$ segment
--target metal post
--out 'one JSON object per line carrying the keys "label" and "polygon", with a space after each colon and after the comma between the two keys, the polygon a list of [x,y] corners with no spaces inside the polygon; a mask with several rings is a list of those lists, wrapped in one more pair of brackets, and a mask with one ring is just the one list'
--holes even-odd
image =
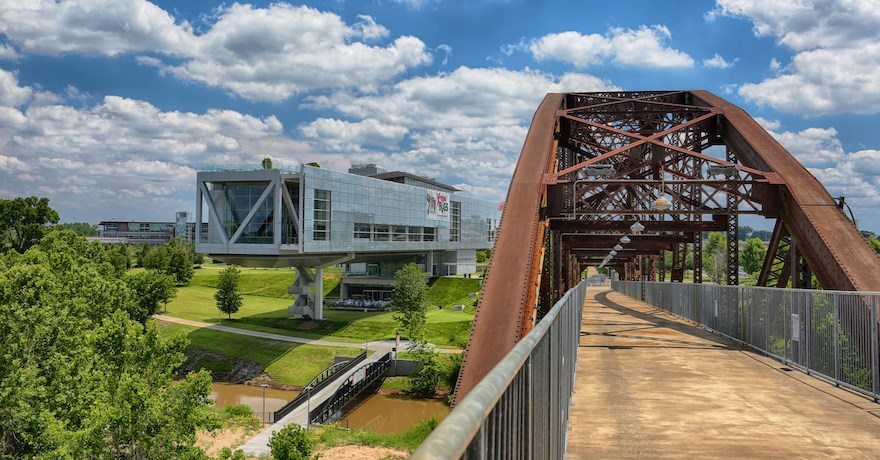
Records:
{"label": "metal post", "polygon": [[266,422],[265,418],[266,412],[265,407],[266,389],[268,385],[266,384],[259,384],[262,389],[262,414],[261,419],[264,425]]}
{"label": "metal post", "polygon": [[365,353],[369,352],[368,351],[368,336],[369,328],[367,325],[365,332]]}
{"label": "metal post", "polygon": [[309,385],[303,390],[307,391],[307,403],[306,424],[306,428],[308,429],[310,425],[310,399],[312,387]]}
{"label": "metal post", "polygon": [[831,298],[833,303],[833,313],[834,327],[833,331],[834,337],[833,336],[834,344],[833,348],[834,350],[834,372],[835,386],[839,387],[842,376],[840,365],[840,351],[839,328],[840,317],[839,298],[837,294],[833,294]]}
{"label": "metal post", "polygon": [[878,397],[880,397],[880,353],[878,353],[878,341],[880,341],[880,335],[878,335],[878,303],[876,295],[872,295],[871,310],[870,314],[872,327],[871,326],[872,334],[871,338],[872,346],[872,355],[873,379],[874,402],[878,402]]}

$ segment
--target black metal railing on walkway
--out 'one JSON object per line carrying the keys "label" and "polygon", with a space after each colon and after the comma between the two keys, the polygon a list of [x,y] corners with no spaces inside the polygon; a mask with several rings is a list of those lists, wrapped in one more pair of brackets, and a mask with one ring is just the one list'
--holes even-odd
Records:
{"label": "black metal railing on walkway", "polygon": [[277,421],[294,410],[310,398],[312,393],[319,391],[334,381],[349,370],[353,368],[366,359],[367,355],[365,351],[350,360],[332,364],[326,368],[316,376],[312,380],[297,396],[296,398],[279,409],[275,411],[272,421]]}
{"label": "black metal railing on walkway", "polygon": [[383,377],[390,367],[391,357],[391,351],[377,361],[364,365],[350,376],[336,391],[332,396],[309,413],[309,423],[323,424],[332,421],[335,415],[362,392]]}

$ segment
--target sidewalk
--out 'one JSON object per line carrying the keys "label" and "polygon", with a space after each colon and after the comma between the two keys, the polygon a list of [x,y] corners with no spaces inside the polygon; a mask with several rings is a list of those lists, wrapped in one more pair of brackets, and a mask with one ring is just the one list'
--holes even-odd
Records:
{"label": "sidewalk", "polygon": [[880,404],[788,367],[779,362],[747,351],[718,336],[680,321],[656,308],[614,292],[592,288],[587,291],[572,409],[569,417],[568,458],[880,458]]}
{"label": "sidewalk", "polygon": [[[324,346],[331,346],[355,348],[363,348],[365,342],[338,342],[315,339],[304,338],[231,327],[198,321],[157,314],[152,316],[156,320],[231,333],[273,340],[305,344]],[[368,348],[370,351],[377,350],[384,347],[391,347],[395,340],[384,340],[382,341],[374,341],[368,342]],[[401,345],[399,351],[405,351],[409,349],[411,345],[410,340],[401,340]],[[436,351],[442,353],[461,353],[462,350],[445,349],[434,347]]]}

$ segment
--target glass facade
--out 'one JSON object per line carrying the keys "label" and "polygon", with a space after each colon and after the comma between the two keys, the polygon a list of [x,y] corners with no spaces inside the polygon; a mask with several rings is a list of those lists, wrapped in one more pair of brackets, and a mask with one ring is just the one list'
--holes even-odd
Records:
{"label": "glass facade", "polygon": [[[430,219],[426,202],[425,189],[392,182],[325,169],[305,166],[302,177],[306,219],[304,223],[304,252],[337,252],[454,250],[459,249],[482,249],[490,247],[494,240],[495,227],[490,223],[500,221],[498,203],[471,198],[450,193],[451,211],[448,220]],[[331,220],[318,219],[328,214]]]}
{"label": "glass facade", "polygon": [[209,231],[201,234],[205,245],[199,249],[211,254],[288,255],[388,252],[468,251],[486,249],[492,246],[500,211],[498,203],[462,196],[455,193],[435,190],[315,167],[303,166],[299,175],[272,170],[199,172],[200,194],[209,213]]}

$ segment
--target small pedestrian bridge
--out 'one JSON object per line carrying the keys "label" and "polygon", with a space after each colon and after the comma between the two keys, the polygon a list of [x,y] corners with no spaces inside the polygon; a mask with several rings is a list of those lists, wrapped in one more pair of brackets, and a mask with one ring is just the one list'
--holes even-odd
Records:
{"label": "small pedestrian bridge", "polygon": [[416,459],[478,458],[730,458],[880,458],[880,415],[877,346],[877,300],[880,294],[635,281],[613,283],[613,287],[589,287],[585,281],[567,293],[524,339],[469,393],[413,455]]}
{"label": "small pedestrian bridge", "polygon": [[370,357],[365,352],[351,360],[334,364],[315,377],[295,399],[274,413],[273,423],[240,447],[247,456],[264,456],[270,454],[269,441],[274,433],[293,423],[306,427],[314,423],[327,423],[336,419],[350,402],[363,392],[377,384],[390,368],[392,343],[377,342]]}

